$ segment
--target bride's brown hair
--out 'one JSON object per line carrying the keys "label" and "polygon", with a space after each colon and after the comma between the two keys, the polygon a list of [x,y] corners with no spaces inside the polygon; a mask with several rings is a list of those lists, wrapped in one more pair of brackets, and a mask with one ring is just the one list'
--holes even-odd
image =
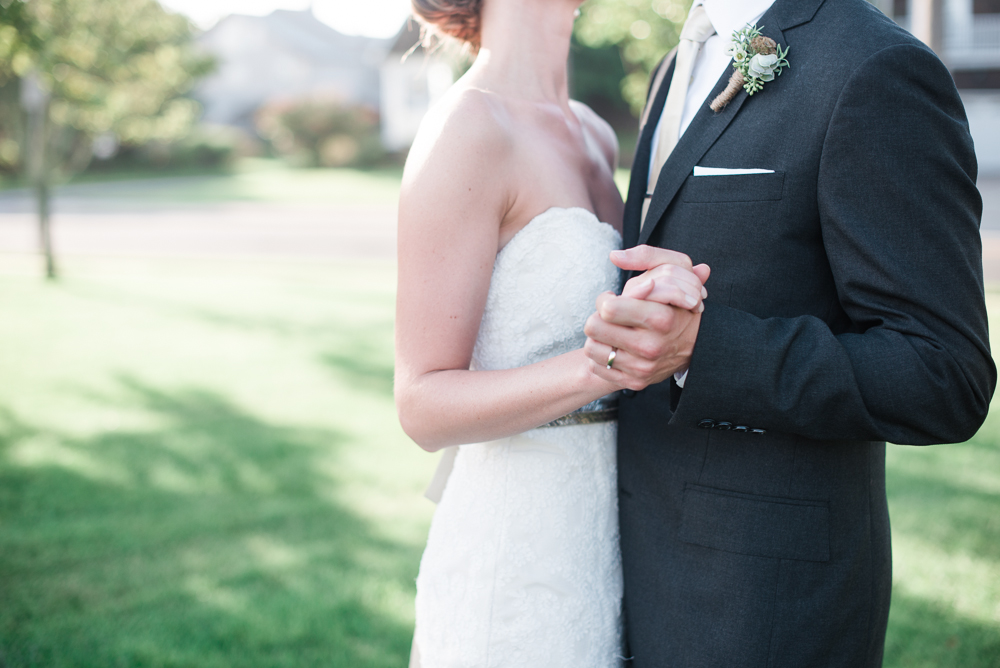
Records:
{"label": "bride's brown hair", "polygon": [[434,32],[451,37],[464,43],[475,53],[479,50],[481,25],[480,16],[483,0],[411,0],[414,14],[423,24]]}

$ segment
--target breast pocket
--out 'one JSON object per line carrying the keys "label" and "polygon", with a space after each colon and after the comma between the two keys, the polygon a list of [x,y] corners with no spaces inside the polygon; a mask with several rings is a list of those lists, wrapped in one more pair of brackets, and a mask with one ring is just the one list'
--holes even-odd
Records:
{"label": "breast pocket", "polygon": [[775,173],[708,176],[689,176],[680,194],[682,202],[691,203],[773,201],[782,200],[785,172],[773,172]]}

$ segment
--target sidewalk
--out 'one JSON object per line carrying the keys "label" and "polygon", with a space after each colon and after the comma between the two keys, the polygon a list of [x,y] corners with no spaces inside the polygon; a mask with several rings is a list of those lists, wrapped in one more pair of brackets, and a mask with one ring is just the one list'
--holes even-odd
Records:
{"label": "sidewalk", "polygon": [[[396,203],[375,204],[291,203],[264,202],[176,203],[122,196],[129,184],[103,184],[68,188],[54,200],[53,226],[56,249],[62,255],[102,255],[140,257],[182,257],[340,259],[394,259],[396,239]],[[33,202],[25,191],[0,192],[0,253],[31,254],[38,248]],[[982,226],[985,280],[989,283],[1000,283],[1000,176],[983,177],[979,184],[985,205]]]}
{"label": "sidewalk", "polygon": [[[190,204],[115,198],[113,189],[95,185],[82,196],[76,195],[83,189],[77,186],[71,196],[56,196],[53,207],[53,230],[54,244],[58,255],[98,255],[146,257],[297,258],[328,259],[395,259],[396,206],[394,202],[381,205],[359,204],[337,205],[318,203],[235,202]],[[37,226],[33,203],[24,192],[0,193],[0,253],[33,254],[38,247]]]}

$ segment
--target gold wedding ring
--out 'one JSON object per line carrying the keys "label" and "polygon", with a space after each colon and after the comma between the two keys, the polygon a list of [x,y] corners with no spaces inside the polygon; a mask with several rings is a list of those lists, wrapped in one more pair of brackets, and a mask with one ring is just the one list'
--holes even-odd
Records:
{"label": "gold wedding ring", "polygon": [[611,370],[614,362],[617,356],[617,348],[612,348],[607,361],[606,365],[606,369]]}

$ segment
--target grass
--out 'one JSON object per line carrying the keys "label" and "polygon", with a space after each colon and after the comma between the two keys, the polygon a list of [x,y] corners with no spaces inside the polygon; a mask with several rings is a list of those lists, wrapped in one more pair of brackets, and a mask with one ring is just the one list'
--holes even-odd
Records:
{"label": "grass", "polygon": [[[433,507],[420,494],[435,465],[399,431],[392,402],[392,313],[395,268],[389,263],[311,263],[63,258],[65,280],[52,286],[39,280],[36,259],[0,254],[0,668],[296,666],[405,667],[413,624],[413,583]],[[889,446],[888,485],[894,532],[894,591],[885,665],[890,668],[1000,668],[1000,411],[995,411],[977,437],[967,444],[926,448]],[[364,204],[396,197],[391,173],[295,172],[263,164],[229,176],[138,183],[115,197],[176,198],[303,198],[317,203],[349,191],[353,202]],[[991,320],[1000,324],[1000,293],[988,294]]]}
{"label": "grass", "polygon": [[[331,204],[365,204],[376,202],[394,201],[398,196],[401,168],[386,168],[374,170],[348,169],[304,169],[292,168],[277,160],[246,159],[230,170],[205,173],[198,170],[161,173],[145,171],[134,173],[134,178],[123,180],[120,174],[87,173],[61,188],[62,192],[78,197],[111,197],[128,201],[204,203],[240,201],[253,202],[281,202]],[[0,181],[0,192],[18,187],[16,183]]]}
{"label": "grass", "polygon": [[67,281],[47,286],[9,257],[0,262],[0,545],[0,666],[404,666],[411,638],[413,583],[432,506],[419,495],[434,463],[404,438],[396,423],[391,395],[393,268],[378,264],[304,268],[281,265],[138,264],[66,262]]}

